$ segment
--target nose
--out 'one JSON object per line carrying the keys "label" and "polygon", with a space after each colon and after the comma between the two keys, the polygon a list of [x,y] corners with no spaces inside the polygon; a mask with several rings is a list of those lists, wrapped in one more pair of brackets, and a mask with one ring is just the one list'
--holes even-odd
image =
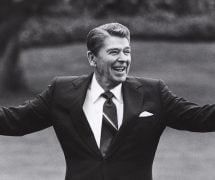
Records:
{"label": "nose", "polygon": [[120,52],[122,53],[119,53],[118,61],[122,63],[127,62],[130,60],[130,55],[126,55],[124,52]]}

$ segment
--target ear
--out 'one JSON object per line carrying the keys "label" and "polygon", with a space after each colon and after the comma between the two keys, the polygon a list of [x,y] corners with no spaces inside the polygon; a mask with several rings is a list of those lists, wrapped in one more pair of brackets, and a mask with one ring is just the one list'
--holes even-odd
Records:
{"label": "ear", "polygon": [[87,51],[87,55],[88,61],[90,65],[90,66],[95,67],[96,67],[96,57],[91,51]]}

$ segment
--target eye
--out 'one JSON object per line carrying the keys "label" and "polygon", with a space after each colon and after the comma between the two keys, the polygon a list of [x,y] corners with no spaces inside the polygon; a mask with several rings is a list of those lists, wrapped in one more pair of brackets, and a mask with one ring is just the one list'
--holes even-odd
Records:
{"label": "eye", "polygon": [[126,49],[125,51],[124,49],[124,54],[128,55],[132,52],[131,51],[130,49]]}
{"label": "eye", "polygon": [[113,50],[109,52],[109,54],[116,55],[120,52],[117,50]]}

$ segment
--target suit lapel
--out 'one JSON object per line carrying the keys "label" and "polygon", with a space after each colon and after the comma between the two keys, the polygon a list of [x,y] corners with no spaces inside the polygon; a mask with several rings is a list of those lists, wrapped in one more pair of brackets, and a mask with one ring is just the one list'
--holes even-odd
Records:
{"label": "suit lapel", "polygon": [[134,82],[127,80],[129,81],[125,81],[122,88],[123,93],[124,107],[123,123],[122,127],[124,126],[132,120],[132,116],[133,117],[139,113],[141,108],[142,98],[143,97],[142,92],[140,92],[138,88],[143,85],[141,84],[136,82],[135,84]]}
{"label": "suit lapel", "polygon": [[90,76],[83,79],[82,78],[78,79],[73,82],[74,86],[74,87],[71,92],[71,100],[72,104],[70,106],[70,113],[72,118],[72,122],[79,135],[81,139],[81,141],[85,142],[85,146],[86,145],[94,152],[98,154],[100,154],[100,150],[98,148],[92,131],[89,124],[83,111],[83,104],[86,96],[87,90],[92,78],[92,75],[90,75]]}
{"label": "suit lapel", "polygon": [[[92,78],[92,74],[91,76],[75,79],[72,83],[73,87],[67,92],[65,96],[67,97],[66,102],[69,107],[72,120],[74,126],[84,145],[85,145],[92,151],[101,157],[101,153],[97,145],[92,131],[83,111],[83,104],[86,96],[87,90]],[[118,133],[114,139],[108,152],[107,156],[111,155],[120,145],[123,141],[129,134],[136,123],[136,119],[133,118],[138,116],[139,112],[141,112],[142,104],[144,96],[143,88],[140,88],[143,84],[133,79],[127,79],[123,84],[122,89],[123,93],[124,107],[123,123]]]}
{"label": "suit lapel", "polygon": [[136,118],[135,120],[134,117],[138,117],[139,113],[140,111],[141,113],[141,108],[144,96],[143,97],[143,92],[138,89],[142,84],[138,82],[134,81],[135,82],[128,80],[124,82],[122,87],[124,104],[124,109],[123,122],[119,130],[117,135],[113,141],[113,142],[110,148],[109,155],[113,153],[120,145],[123,142],[121,141],[127,137],[131,131],[131,129],[135,126],[136,122]]}

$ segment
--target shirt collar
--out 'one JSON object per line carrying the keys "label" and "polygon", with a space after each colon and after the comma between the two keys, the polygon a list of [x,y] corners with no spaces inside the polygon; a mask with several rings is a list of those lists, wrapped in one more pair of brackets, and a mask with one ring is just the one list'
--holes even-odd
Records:
{"label": "shirt collar", "polygon": [[[89,90],[90,88],[90,90],[93,103],[94,103],[98,100],[101,95],[101,94],[105,92],[104,90],[99,84],[96,79],[96,78],[94,73],[91,83]],[[122,90],[122,83],[121,83],[115,87],[114,88],[110,90],[114,95],[114,96],[116,99],[117,100],[121,103],[123,103]]]}
{"label": "shirt collar", "polygon": [[114,88],[110,90],[114,95],[115,98],[121,103],[123,103],[122,92],[122,83],[121,83],[115,87]]}

